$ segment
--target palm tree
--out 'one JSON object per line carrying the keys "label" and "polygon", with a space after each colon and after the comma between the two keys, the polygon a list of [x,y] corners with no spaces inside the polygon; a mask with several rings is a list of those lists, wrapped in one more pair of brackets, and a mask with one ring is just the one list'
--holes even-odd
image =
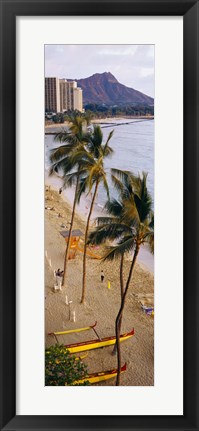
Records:
{"label": "palm tree", "polygon": [[[70,187],[75,183],[75,195],[73,204],[71,221],[68,240],[66,250],[64,264],[64,270],[63,285],[66,286],[66,272],[71,240],[76,204],[79,203],[82,193],[88,190],[88,194],[95,183],[95,188],[87,221],[85,236],[84,252],[83,259],[83,282],[81,303],[84,303],[85,291],[86,263],[86,244],[90,220],[99,184],[103,183],[108,195],[108,184],[106,180],[106,174],[103,165],[104,158],[110,156],[114,150],[108,145],[114,131],[110,132],[105,144],[103,144],[103,135],[100,126],[94,126],[92,130],[88,130],[89,118],[81,117],[75,115],[69,117],[71,121],[69,131],[63,131],[58,133],[55,138],[56,141],[65,142],[65,144],[51,151],[51,160],[52,164],[50,174],[60,171],[62,171],[63,188]],[[76,172],[71,172],[76,168]]]}
{"label": "palm tree", "polygon": [[82,114],[74,112],[70,114],[67,114],[65,118],[67,119],[69,124],[67,129],[63,129],[55,135],[55,142],[59,142],[62,143],[66,142],[67,144],[70,143],[74,145],[78,143],[84,142],[87,141],[89,132],[88,126],[90,125],[91,117],[85,114]]}
{"label": "palm tree", "polygon": [[[97,222],[98,226],[95,231],[90,233],[89,237],[88,244],[94,244],[99,245],[106,242],[111,240],[115,241],[120,239],[122,234],[124,234],[125,225],[122,219],[122,215],[124,210],[123,207],[122,202],[114,198],[107,202],[104,208],[111,216],[103,217],[98,217]],[[124,257],[124,253],[121,253],[120,264],[120,289],[121,301],[124,293],[124,280],[123,275]],[[112,354],[116,354],[117,351],[115,343]],[[120,324],[120,329],[121,327],[122,319],[121,317]]]}
{"label": "palm tree", "polygon": [[87,219],[85,234],[84,246],[83,259],[83,269],[82,290],[81,303],[84,303],[85,298],[86,282],[86,260],[87,244],[90,221],[96,197],[98,189],[100,183],[102,184],[106,192],[106,193],[109,200],[109,190],[106,171],[104,167],[104,159],[110,156],[113,152],[112,148],[109,146],[109,142],[113,134],[113,131],[110,132],[106,141],[103,145],[103,134],[99,125],[94,126],[94,127],[87,145],[89,152],[89,157],[85,159],[84,167],[87,171],[86,175],[81,177],[79,191],[79,200],[83,192],[90,193],[94,186],[94,190],[89,211]]}
{"label": "palm tree", "polygon": [[[67,117],[70,122],[68,130],[63,130],[55,135],[55,141],[65,144],[60,146],[51,151],[50,159],[52,164],[50,170],[50,175],[55,173],[62,172],[63,188],[70,187],[75,185],[75,190],[69,233],[66,249],[64,261],[64,267],[63,286],[66,287],[67,273],[67,265],[68,261],[71,242],[72,232],[77,201],[77,193],[79,186],[79,180],[81,168],[81,160],[79,157],[79,169],[75,172],[70,173],[75,167],[77,163],[77,157],[85,151],[85,146],[89,139],[90,132],[88,130],[88,126],[89,122],[87,118],[81,117],[77,115],[72,115]],[[74,160],[74,154],[76,157]]]}
{"label": "palm tree", "polygon": [[[125,253],[132,251],[134,253],[125,287],[121,296],[121,305],[115,323],[118,369],[116,385],[119,385],[120,381],[121,356],[120,345],[120,332],[122,316],[126,298],[135,264],[141,245],[147,242],[150,246],[153,253],[154,237],[154,217],[151,209],[152,203],[151,198],[146,185],[147,174],[143,173],[141,177],[136,177],[131,173],[126,171],[112,170],[113,176],[112,176],[115,186],[118,190],[120,195],[120,201],[113,200],[105,206],[112,214],[117,213],[114,224],[114,219],[106,221],[101,220],[102,224],[89,236],[89,241],[98,243],[106,241],[108,239],[117,240],[117,244],[109,248],[103,259],[112,260],[119,257],[123,260]],[[121,279],[121,267],[120,265],[120,281]]]}

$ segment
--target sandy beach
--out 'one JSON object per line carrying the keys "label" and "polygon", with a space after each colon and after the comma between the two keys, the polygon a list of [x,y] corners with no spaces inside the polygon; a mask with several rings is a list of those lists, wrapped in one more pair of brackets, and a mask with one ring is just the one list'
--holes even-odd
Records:
{"label": "sandy beach", "polygon": [[[150,115],[144,116],[135,116],[131,115],[133,116],[125,116],[113,117],[97,118],[93,118],[91,121],[91,123],[96,124],[110,124],[119,122],[124,121],[124,122],[128,120],[138,120],[136,121],[143,120],[150,120],[154,119],[154,116]],[[45,132],[47,133],[54,129],[56,129],[56,131],[58,131],[62,129],[67,127],[69,123],[70,122],[66,121],[63,123],[46,123],[45,126]]]}
{"label": "sandy beach", "polygon": [[[53,288],[55,283],[54,272],[58,268],[63,269],[66,244],[59,231],[69,230],[71,209],[70,205],[66,200],[65,196],[61,195],[51,187],[46,187],[45,206],[45,324],[46,346],[55,344],[54,337],[47,334],[50,332],[83,327],[91,325],[97,320],[96,328],[100,338],[115,335],[115,320],[120,304],[119,260],[110,263],[87,257],[87,278],[86,301],[85,305],[80,305],[82,278],[82,264],[83,254],[79,251],[74,259],[68,262],[68,280],[67,287],[56,293]],[[130,386],[152,386],[154,382],[154,319],[143,312],[141,308],[141,301],[147,305],[154,305],[154,275],[137,264],[130,285],[124,312],[122,327],[122,333],[131,331],[134,327],[135,335],[130,339],[121,343],[122,363],[127,362],[127,370],[121,377],[121,385]],[[112,347],[105,348],[89,351],[87,357],[83,359],[88,366],[88,372],[103,371],[116,367],[116,356],[112,356]],[[94,332],[90,330],[82,333],[59,336],[59,342],[65,344],[97,338]],[[85,228],[85,221],[76,213],[74,229],[79,228],[84,234]],[[76,322],[69,320],[69,307],[66,303],[66,294],[71,304],[71,314],[75,310]],[[98,385],[109,386],[115,385],[115,378],[104,382],[98,383]],[[126,280],[128,272],[130,261],[126,259],[124,267],[124,279]],[[104,282],[102,284],[99,276],[102,268],[105,276]],[[97,254],[103,253],[101,249],[96,249]],[[110,281],[110,289],[107,288]]]}

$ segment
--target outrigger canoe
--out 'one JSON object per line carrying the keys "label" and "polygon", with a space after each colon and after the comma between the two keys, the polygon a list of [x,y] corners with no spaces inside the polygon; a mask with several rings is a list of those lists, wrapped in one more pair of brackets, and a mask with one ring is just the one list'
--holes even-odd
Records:
{"label": "outrigger canoe", "polygon": [[[90,340],[78,343],[65,345],[65,346],[69,351],[70,353],[83,352],[81,351],[91,350],[115,344],[116,339],[116,335],[111,337],[104,338],[102,339]],[[131,332],[120,335],[120,342],[124,341],[133,336],[134,334],[134,328]]]}
{"label": "outrigger canoe", "polygon": [[[94,383],[98,383],[98,382],[110,379],[116,376],[117,374],[117,369],[112,369],[114,370],[111,370],[103,372],[98,372],[90,374],[84,378],[76,381],[73,383],[78,384],[80,384],[85,382],[88,381],[93,384]],[[126,362],[121,368],[121,373],[122,373],[126,371]]]}

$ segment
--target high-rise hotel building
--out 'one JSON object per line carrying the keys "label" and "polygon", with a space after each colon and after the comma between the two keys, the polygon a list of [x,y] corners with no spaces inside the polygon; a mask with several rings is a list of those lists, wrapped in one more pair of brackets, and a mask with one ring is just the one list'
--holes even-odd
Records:
{"label": "high-rise hotel building", "polygon": [[48,111],[57,112],[55,113],[60,112],[60,88],[59,79],[54,77],[50,78],[45,78],[45,109]]}
{"label": "high-rise hotel building", "polygon": [[76,109],[81,112],[83,112],[83,92],[81,88],[79,87],[75,87],[74,90],[74,94],[73,92],[74,98],[74,106],[75,108],[73,109]]}
{"label": "high-rise hotel building", "polygon": [[81,112],[83,111],[83,104],[82,89],[77,86],[77,81],[69,81],[65,79],[51,78],[45,78],[45,109],[48,111],[58,112],[62,112],[70,110],[77,110]]}

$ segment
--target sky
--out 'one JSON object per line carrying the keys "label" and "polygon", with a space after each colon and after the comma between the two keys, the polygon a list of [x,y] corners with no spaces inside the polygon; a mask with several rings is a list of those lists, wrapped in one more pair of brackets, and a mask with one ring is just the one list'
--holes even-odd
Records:
{"label": "sky", "polygon": [[75,79],[86,78],[96,73],[111,72],[120,83],[140,91],[150,96],[154,97],[154,45],[45,45],[45,77],[55,77],[69,79]]}

